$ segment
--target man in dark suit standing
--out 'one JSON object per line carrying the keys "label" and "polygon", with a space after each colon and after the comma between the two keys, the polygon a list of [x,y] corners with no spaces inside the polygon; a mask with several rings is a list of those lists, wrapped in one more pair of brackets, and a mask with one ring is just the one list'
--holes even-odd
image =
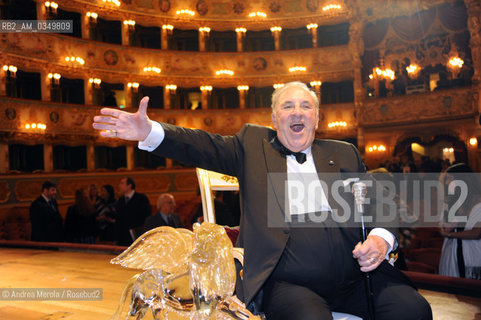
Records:
{"label": "man in dark suit standing", "polygon": [[[268,319],[283,320],[315,320],[332,319],[331,311],[345,312],[368,318],[363,272],[372,272],[376,319],[430,320],[432,316],[429,304],[410,284],[406,277],[386,261],[387,254],[397,246],[395,234],[383,228],[373,228],[364,242],[359,242],[359,228],[354,228],[335,220],[335,214],[347,210],[328,188],[343,179],[341,174],[347,172],[362,175],[365,169],[358,151],[353,145],[339,141],[314,139],[319,120],[319,102],[317,96],[304,83],[292,82],[275,91],[272,98],[272,120],[274,129],[253,125],[245,125],[235,136],[222,136],[151,121],[146,114],[148,99],[142,99],[138,112],[133,114],[114,109],[102,109],[103,116],[94,117],[94,128],[104,130],[100,135],[139,141],[139,148],[195,166],[238,177],[242,210],[238,245],[245,249],[242,299],[253,312],[264,311]],[[290,186],[303,178],[316,187],[306,211],[294,208],[295,197]],[[294,221],[318,212],[325,213],[327,218],[316,225],[297,225]]]}
{"label": "man in dark suit standing", "polygon": [[129,246],[141,233],[144,222],[147,217],[151,215],[151,205],[146,195],[135,191],[136,185],[133,179],[129,177],[127,177],[120,180],[119,188],[122,194],[117,203],[117,217],[115,226],[117,237],[117,244],[123,246]]}
{"label": "man in dark suit standing", "polygon": [[162,226],[169,226],[175,228],[182,228],[183,226],[181,222],[178,214],[174,212],[176,205],[173,195],[166,193],[162,193],[164,194],[159,195],[157,202],[157,208],[158,210],[155,215],[148,216],[145,221],[143,231],[144,233],[152,229]]}
{"label": "man in dark suit standing", "polygon": [[49,181],[45,181],[42,186],[42,193],[37,199],[32,202],[30,206],[31,236],[31,241],[59,242],[63,242],[63,221],[58,209],[57,203],[55,199],[57,193],[57,189],[55,184]]}

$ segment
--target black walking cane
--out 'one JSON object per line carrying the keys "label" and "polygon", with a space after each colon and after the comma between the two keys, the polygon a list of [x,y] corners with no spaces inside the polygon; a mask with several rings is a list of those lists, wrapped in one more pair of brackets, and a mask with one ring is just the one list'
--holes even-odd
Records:
{"label": "black walking cane", "polygon": [[[354,196],[356,206],[355,206],[357,213],[359,213],[361,220],[362,241],[363,243],[366,241],[367,237],[364,221],[364,206],[366,191],[366,184],[362,182],[355,182],[352,187],[352,192]],[[375,320],[374,303],[373,304],[374,297],[372,287],[372,281],[370,272],[366,272],[365,277],[366,293],[367,297],[368,311],[369,320]]]}

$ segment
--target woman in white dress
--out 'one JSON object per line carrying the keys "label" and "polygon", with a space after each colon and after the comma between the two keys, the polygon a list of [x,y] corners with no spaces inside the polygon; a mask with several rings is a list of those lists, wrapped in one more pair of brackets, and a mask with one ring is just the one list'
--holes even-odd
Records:
{"label": "woman in white dress", "polygon": [[[442,223],[440,232],[445,238],[442,249],[439,268],[439,274],[448,276],[459,277],[474,279],[481,279],[481,182],[479,174],[473,172],[471,168],[464,164],[457,164],[448,168],[442,179],[447,187],[448,195],[448,210],[466,196],[462,204],[456,212],[455,216],[466,221],[461,223],[455,223],[448,221]],[[467,187],[467,190],[460,187],[463,181]]]}

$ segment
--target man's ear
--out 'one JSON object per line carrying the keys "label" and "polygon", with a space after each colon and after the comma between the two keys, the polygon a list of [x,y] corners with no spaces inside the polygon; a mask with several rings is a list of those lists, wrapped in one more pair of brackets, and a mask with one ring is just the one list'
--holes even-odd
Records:
{"label": "man's ear", "polygon": [[273,128],[277,130],[278,129],[277,127],[276,116],[274,112],[272,112],[271,115],[271,119],[273,126]]}

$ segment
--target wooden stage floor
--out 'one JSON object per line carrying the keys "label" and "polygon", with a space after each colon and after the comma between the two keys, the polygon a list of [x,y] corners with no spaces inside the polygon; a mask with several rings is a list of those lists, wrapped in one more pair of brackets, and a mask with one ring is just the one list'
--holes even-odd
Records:
{"label": "wooden stage floor", "polygon": [[[77,252],[6,248],[0,248],[0,288],[103,288],[103,299],[99,301],[7,301],[0,298],[0,320],[7,320],[96,320],[109,319],[116,309],[119,302],[122,289],[127,280],[139,271],[126,269],[116,265],[112,265],[108,262],[115,255],[87,252]],[[433,309],[435,320],[481,320],[481,299],[465,296],[426,290],[420,290],[430,303]]]}

